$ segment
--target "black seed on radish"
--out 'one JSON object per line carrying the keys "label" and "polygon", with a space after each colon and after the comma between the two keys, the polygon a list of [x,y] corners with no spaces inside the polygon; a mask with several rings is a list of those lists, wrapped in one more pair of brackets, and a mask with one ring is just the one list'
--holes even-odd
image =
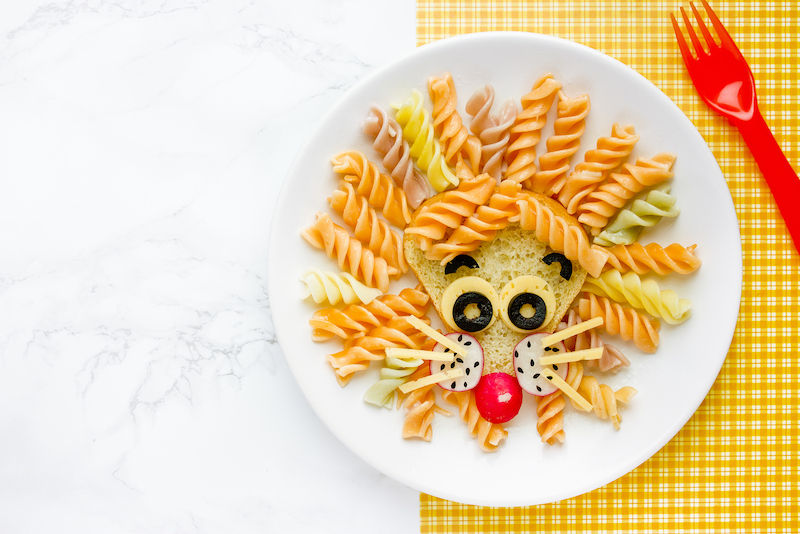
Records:
{"label": "black seed on radish", "polygon": [[454,356],[453,362],[444,363],[435,361],[430,362],[430,370],[434,373],[448,369],[463,370],[465,377],[458,379],[451,377],[439,382],[438,385],[444,389],[454,391],[465,391],[474,388],[481,379],[483,363],[483,350],[479,342],[469,334],[461,332],[446,334],[447,338],[460,345],[466,349],[466,355],[454,354],[452,350],[437,342],[433,350],[440,353],[448,353]]}
{"label": "black seed on radish", "polygon": [[544,379],[547,373],[555,372],[560,378],[565,379],[569,366],[564,364],[555,365],[551,368],[540,365],[539,358],[551,352],[562,351],[566,350],[562,343],[558,343],[551,347],[542,347],[542,340],[550,334],[545,333],[531,334],[518,343],[514,350],[515,354],[516,378],[523,390],[537,396],[545,396],[559,390],[550,380]]}

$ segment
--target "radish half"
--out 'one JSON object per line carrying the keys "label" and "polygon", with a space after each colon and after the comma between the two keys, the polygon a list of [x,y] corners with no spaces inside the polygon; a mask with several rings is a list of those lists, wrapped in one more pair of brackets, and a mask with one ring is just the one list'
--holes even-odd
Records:
{"label": "radish half", "polygon": [[522,391],[517,381],[511,376],[503,372],[496,372],[483,376],[475,390],[475,400],[479,413],[488,421],[492,423],[504,423],[514,418],[520,410],[523,398]]}
{"label": "radish half", "polygon": [[[467,356],[456,355],[454,362],[449,362],[430,361],[431,374],[457,369],[462,369],[464,373],[461,377],[445,380],[437,384],[444,389],[457,392],[471,390],[479,383],[483,371],[484,359],[483,349],[477,339],[468,334],[457,332],[446,334],[446,337],[467,349]],[[437,352],[451,353],[449,348],[437,343],[433,350]]]}
{"label": "radish half", "polygon": [[[542,339],[551,334],[545,333],[538,333],[527,336],[518,343],[514,350],[513,361],[517,380],[524,391],[536,396],[546,396],[558,390],[556,386],[541,373],[543,368],[539,363],[539,359],[542,355],[565,353],[567,348],[560,342],[548,347],[542,347]],[[568,363],[554,364],[551,367],[560,378],[566,379],[568,368]]]}

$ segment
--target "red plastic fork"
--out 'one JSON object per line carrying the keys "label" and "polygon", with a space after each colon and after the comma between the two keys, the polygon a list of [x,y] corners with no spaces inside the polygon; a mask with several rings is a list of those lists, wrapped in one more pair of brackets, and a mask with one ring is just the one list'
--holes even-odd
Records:
{"label": "red plastic fork", "polygon": [[701,97],[711,108],[729,119],[734,126],[738,128],[762,172],[779,208],[796,248],[800,248],[800,180],[778,144],[758,109],[754,78],[750,67],[716,15],[706,1],[702,1],[708,16],[718,36],[720,44],[716,43],[694,4],[689,3],[705,41],[707,53],[697,35],[685,10],[680,8],[683,20],[697,56],[693,57],[674,15],[670,14],[681,53],[692,81]]}

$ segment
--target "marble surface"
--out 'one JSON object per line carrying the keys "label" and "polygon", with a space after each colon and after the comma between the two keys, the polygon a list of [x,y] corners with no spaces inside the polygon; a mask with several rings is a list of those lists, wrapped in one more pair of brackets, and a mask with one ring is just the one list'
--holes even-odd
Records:
{"label": "marble surface", "polygon": [[418,493],[383,476],[345,449],[312,413],[293,380],[275,340],[266,285],[267,240],[274,201],[293,156],[319,116],[360,77],[415,48],[413,1],[325,0],[261,1],[217,0],[5,0],[0,6],[0,453],[0,533],[69,532],[418,532]]}

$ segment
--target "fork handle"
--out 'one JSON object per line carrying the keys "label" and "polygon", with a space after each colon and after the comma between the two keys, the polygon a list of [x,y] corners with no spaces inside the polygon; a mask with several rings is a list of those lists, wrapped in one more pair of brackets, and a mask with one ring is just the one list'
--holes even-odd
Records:
{"label": "fork handle", "polygon": [[796,249],[800,249],[800,179],[784,154],[773,134],[760,112],[756,109],[752,119],[736,124],[755,159],[770,189],[794,243]]}

